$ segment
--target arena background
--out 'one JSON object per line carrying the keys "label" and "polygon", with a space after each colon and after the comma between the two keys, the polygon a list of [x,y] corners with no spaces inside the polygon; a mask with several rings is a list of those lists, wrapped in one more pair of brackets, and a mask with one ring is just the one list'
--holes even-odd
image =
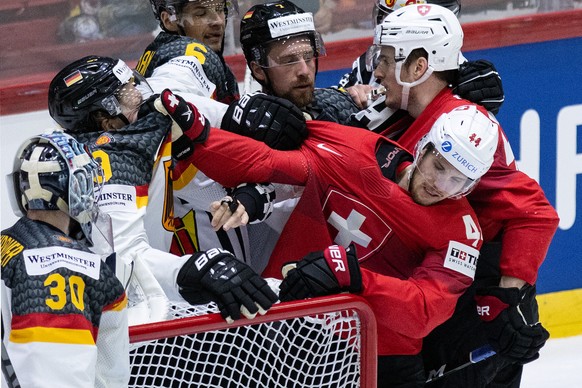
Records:
{"label": "arena background", "polygon": [[[486,59],[493,62],[502,76],[506,99],[498,117],[508,137],[521,169],[539,182],[561,217],[560,225],[539,275],[538,286],[541,316],[554,338],[582,334],[582,170],[582,48],[582,1],[474,1],[464,0],[460,19],[465,31],[464,55],[470,59]],[[24,139],[55,125],[46,111],[47,87],[53,75],[72,60],[91,54],[118,57],[133,65],[153,37],[155,25],[147,0],[119,1],[136,12],[123,19],[126,23],[114,30],[107,28],[116,3],[104,0],[88,2],[100,5],[101,9],[88,8],[85,0],[4,0],[0,6],[0,107],[1,171],[3,176],[11,171],[15,151]],[[365,50],[372,40],[371,8],[373,1],[369,0],[363,5],[352,0],[322,0],[326,5],[320,8],[315,1],[299,1],[308,10],[316,12],[316,20],[326,42],[327,56],[320,60],[317,85],[323,87],[335,84],[342,74],[348,70],[353,60]],[[226,61],[233,69],[242,86],[245,68],[233,26],[240,22],[234,18],[226,42]],[[17,220],[11,211],[4,183],[0,194],[2,230]],[[85,29],[69,31],[71,20],[83,20]],[[250,1],[239,1],[242,14],[250,5]]]}

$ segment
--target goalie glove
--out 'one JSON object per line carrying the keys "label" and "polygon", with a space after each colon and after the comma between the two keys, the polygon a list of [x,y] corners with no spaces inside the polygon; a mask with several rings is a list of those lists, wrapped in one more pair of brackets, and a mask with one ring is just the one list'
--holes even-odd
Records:
{"label": "goalie glove", "polygon": [[492,346],[498,354],[506,357],[519,364],[525,364],[535,360],[539,357],[539,351],[545,344],[550,335],[539,321],[538,308],[535,296],[535,286],[526,285],[520,289],[513,288],[489,287],[477,290],[475,298],[477,305],[477,311],[483,321],[487,322],[484,326]]}
{"label": "goalie glove", "polygon": [[279,297],[281,301],[288,301],[340,293],[344,291],[355,293],[362,291],[362,279],[354,244],[346,249],[341,246],[335,245],[330,246],[323,251],[313,252],[305,256],[301,261],[284,264],[282,271],[284,278],[280,286]]}
{"label": "goalie glove", "polygon": [[241,314],[250,319],[254,318],[257,313],[264,314],[277,300],[277,296],[271,289],[265,280],[258,275],[246,264],[227,251],[218,248],[214,248],[203,252],[198,252],[192,255],[179,271],[177,279],[180,293],[188,303],[198,304],[209,299],[216,302],[223,318],[228,322],[239,319]]}
{"label": "goalie glove", "polygon": [[222,120],[221,128],[225,130],[263,142],[271,148],[279,150],[291,150],[299,148],[307,136],[308,132],[304,115],[297,107],[288,100],[258,92],[243,95],[240,100],[231,103]]}
{"label": "goalie glove", "polygon": [[173,122],[171,127],[172,153],[173,157],[179,160],[187,158],[193,153],[195,143],[202,143],[207,139],[210,129],[210,125],[206,119],[193,104],[187,102],[181,97],[172,93],[169,89],[165,89],[155,101],[154,106],[160,112],[171,117]]}
{"label": "goalie glove", "polygon": [[479,60],[475,61],[468,61],[460,65],[457,82],[453,92],[461,97],[477,104],[481,105],[494,114],[497,114],[504,101],[504,92],[500,76],[495,67],[491,62],[484,60]]}
{"label": "goalie glove", "polygon": [[249,218],[249,223],[258,223],[264,221],[272,214],[276,195],[274,184],[266,184],[244,183],[233,189],[227,189],[227,193],[236,201],[238,201],[244,206]]}

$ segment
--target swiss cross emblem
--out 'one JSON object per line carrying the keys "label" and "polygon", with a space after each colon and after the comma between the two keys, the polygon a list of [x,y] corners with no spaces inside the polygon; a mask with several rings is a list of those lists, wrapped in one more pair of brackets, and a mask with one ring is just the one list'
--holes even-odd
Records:
{"label": "swiss cross emblem", "polygon": [[363,261],[383,246],[392,230],[375,211],[358,200],[338,191],[331,189],[328,193],[323,206],[323,211],[329,232],[335,243],[342,246],[348,246],[352,243],[356,244],[359,260]]}
{"label": "swiss cross emblem", "polygon": [[430,12],[431,6],[427,5],[421,5],[423,6],[418,6],[417,9],[420,15],[423,16],[424,16]]}
{"label": "swiss cross emblem", "polygon": [[469,137],[470,142],[474,142],[475,143],[475,147],[478,147],[481,141],[481,138],[476,135],[475,133],[472,133]]}

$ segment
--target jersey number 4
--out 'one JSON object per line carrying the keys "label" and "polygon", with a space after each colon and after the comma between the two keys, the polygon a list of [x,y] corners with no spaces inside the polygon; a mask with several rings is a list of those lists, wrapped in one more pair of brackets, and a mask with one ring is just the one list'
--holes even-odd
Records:
{"label": "jersey number 4", "polygon": [[470,215],[463,215],[463,221],[465,225],[466,234],[467,240],[474,240],[472,246],[476,248],[480,240],[482,240],[482,236],[481,231],[474,220]]}

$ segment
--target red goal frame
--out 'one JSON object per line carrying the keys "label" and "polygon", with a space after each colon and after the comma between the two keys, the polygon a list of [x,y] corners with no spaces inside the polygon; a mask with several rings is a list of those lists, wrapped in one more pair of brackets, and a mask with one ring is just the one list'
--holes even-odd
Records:
{"label": "red goal frame", "polygon": [[130,342],[134,343],[217,330],[234,328],[247,325],[252,325],[308,316],[315,314],[329,313],[340,310],[352,309],[358,314],[361,324],[361,346],[362,350],[360,361],[360,387],[365,388],[375,388],[377,372],[377,327],[375,317],[368,303],[361,297],[351,294],[342,294],[297,301],[280,303],[275,305],[263,316],[259,315],[252,320],[240,319],[229,324],[217,313],[133,326],[129,327]]}

